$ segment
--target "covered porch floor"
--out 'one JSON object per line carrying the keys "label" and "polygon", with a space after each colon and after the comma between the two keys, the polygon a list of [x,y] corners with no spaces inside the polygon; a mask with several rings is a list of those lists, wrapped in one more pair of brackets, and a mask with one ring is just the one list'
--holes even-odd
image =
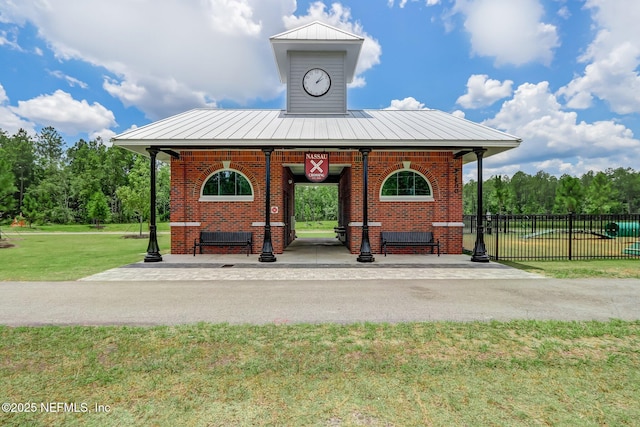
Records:
{"label": "covered porch floor", "polygon": [[163,254],[163,264],[222,264],[237,267],[245,266],[273,268],[279,268],[296,266],[321,267],[325,265],[329,267],[338,267],[342,266],[355,267],[422,267],[438,267],[447,266],[470,267],[482,267],[477,264],[470,262],[470,255],[442,255],[438,257],[437,254],[419,255],[398,255],[388,254],[385,258],[384,254],[374,254],[375,261],[371,263],[361,263],[357,261],[357,255],[350,253],[347,247],[335,238],[316,238],[305,237],[297,238],[285,248],[284,253],[276,255],[277,262],[271,263],[262,263],[258,261],[259,254],[251,254],[247,258],[246,254],[209,254],[183,255]]}
{"label": "covered porch floor", "polygon": [[162,254],[163,262],[149,264],[139,263],[133,264],[127,267],[152,268],[272,268],[276,269],[287,268],[379,268],[433,268],[482,270],[483,269],[514,269],[495,262],[483,263],[476,263],[471,261],[471,255],[465,254],[443,254],[439,256],[435,254],[388,254],[385,258],[384,254],[374,254],[375,262],[367,263],[357,262],[357,254],[352,254],[338,239],[329,237],[319,238],[304,237],[297,238],[285,248],[284,252],[276,255],[277,261],[272,263],[259,262],[259,253],[253,253],[248,256],[244,253],[232,254],[179,254]]}

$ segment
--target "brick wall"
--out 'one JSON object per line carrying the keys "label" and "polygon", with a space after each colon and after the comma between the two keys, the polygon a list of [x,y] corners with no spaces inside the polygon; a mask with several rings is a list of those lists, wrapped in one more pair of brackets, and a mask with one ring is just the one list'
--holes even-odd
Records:
{"label": "brick wall", "polygon": [[[179,159],[173,159],[171,165],[171,218],[172,254],[189,254],[201,230],[242,231],[253,232],[253,253],[261,253],[265,216],[265,154],[261,151],[224,150],[220,151],[183,151]],[[443,253],[462,253],[462,228],[450,225],[462,222],[462,163],[448,152],[373,152],[369,154],[368,183],[369,221],[375,224],[369,228],[371,246],[374,253],[380,253],[380,231],[432,231],[441,244]],[[359,253],[362,230],[360,224],[362,220],[362,155],[357,151],[330,152],[330,163],[352,165],[343,171],[339,188],[343,217],[347,226],[349,250],[353,253]],[[304,151],[274,151],[271,156],[271,199],[269,205],[278,207],[278,212],[269,214],[274,253],[282,253],[288,238],[285,234],[290,219],[286,217],[284,195],[290,196],[289,217],[294,213],[293,201],[294,185],[287,183],[292,176],[285,164],[304,164]],[[432,187],[434,202],[397,202],[381,201],[379,197],[382,184],[388,175],[404,167],[410,161],[410,167],[427,177]],[[199,200],[202,185],[212,173],[223,168],[227,163],[231,169],[239,171],[249,179],[254,193],[253,201],[216,202]],[[206,247],[204,252],[219,253],[242,252],[242,248]],[[388,252],[420,252],[420,248],[392,248]]]}

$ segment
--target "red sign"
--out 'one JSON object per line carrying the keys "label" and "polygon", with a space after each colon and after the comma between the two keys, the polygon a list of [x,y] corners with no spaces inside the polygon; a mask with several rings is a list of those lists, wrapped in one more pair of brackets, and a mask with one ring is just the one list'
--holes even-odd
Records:
{"label": "red sign", "polygon": [[329,153],[305,153],[305,174],[309,181],[314,182],[322,182],[329,176]]}

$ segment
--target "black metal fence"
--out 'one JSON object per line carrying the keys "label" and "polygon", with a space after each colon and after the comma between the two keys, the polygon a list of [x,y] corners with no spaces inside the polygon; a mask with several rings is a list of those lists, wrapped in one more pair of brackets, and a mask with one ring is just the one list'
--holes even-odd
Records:
{"label": "black metal fence", "polygon": [[[640,259],[640,214],[626,215],[487,215],[484,224],[484,240],[487,253],[492,260],[554,260],[636,258]],[[465,250],[473,251],[477,234],[477,219],[475,215],[465,215],[464,222],[463,246]]]}

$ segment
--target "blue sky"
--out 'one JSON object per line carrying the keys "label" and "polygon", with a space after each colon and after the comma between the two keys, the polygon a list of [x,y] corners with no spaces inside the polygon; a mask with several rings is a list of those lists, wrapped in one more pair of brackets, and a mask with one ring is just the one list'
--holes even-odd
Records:
{"label": "blue sky", "polygon": [[[540,170],[559,176],[565,173],[575,175],[618,167],[640,168],[640,2],[619,0],[357,0],[337,2],[278,0],[23,0],[19,2],[0,0],[0,128],[13,135],[20,127],[34,134],[45,126],[54,126],[70,145],[80,138],[108,138],[127,130],[195,107],[244,108],[285,108],[284,87],[279,81],[268,37],[317,19],[365,37],[355,80],[348,92],[349,109],[434,108],[522,137],[524,143],[518,148],[485,160],[485,177],[497,174],[511,175],[520,170],[533,174]],[[475,178],[475,163],[465,166],[465,179]]]}

